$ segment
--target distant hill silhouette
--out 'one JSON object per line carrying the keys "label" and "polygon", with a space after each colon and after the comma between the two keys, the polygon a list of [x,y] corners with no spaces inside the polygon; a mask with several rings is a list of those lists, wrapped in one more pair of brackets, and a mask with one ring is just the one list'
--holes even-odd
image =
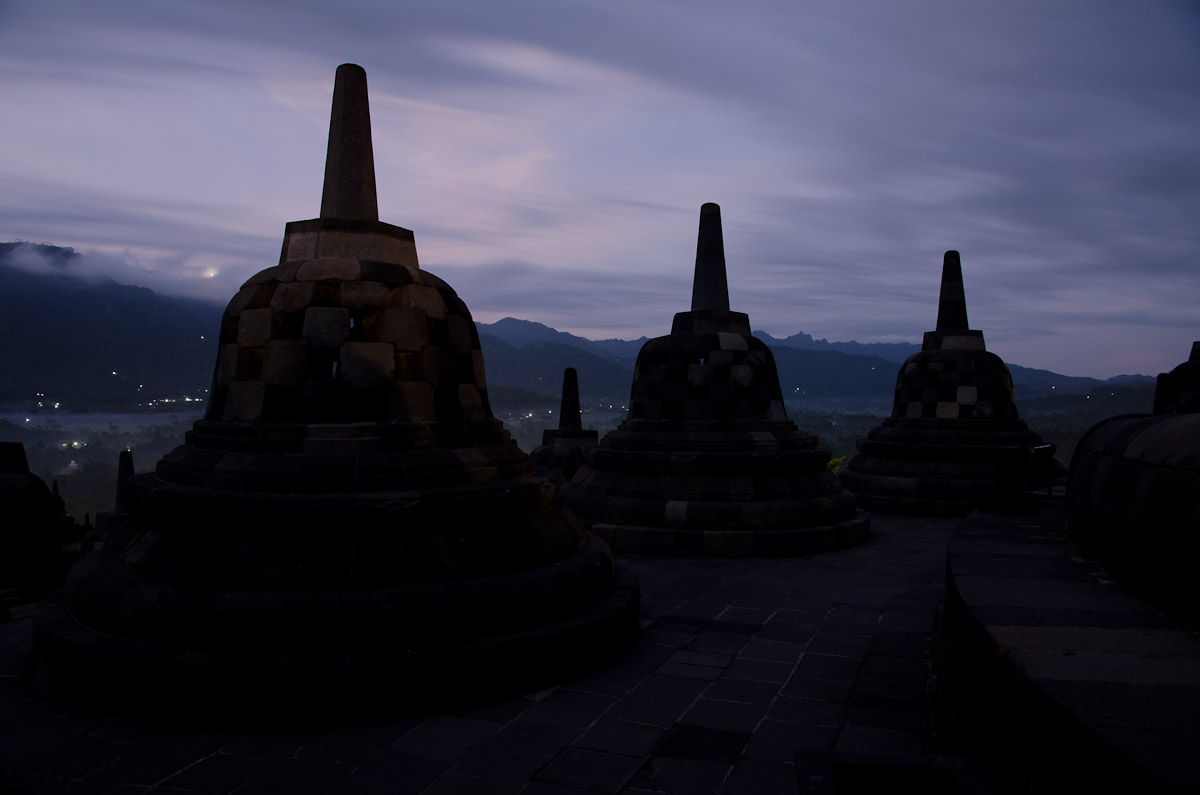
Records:
{"label": "distant hill silhouette", "polygon": [[[921,348],[918,343],[887,343],[829,342],[801,332],[781,339],[757,330],[754,335],[769,344],[775,357],[785,400],[855,411],[890,412],[898,365]],[[516,349],[504,355],[507,369],[524,354],[533,354],[537,349],[523,350],[533,343],[557,343],[606,359],[625,368],[624,381],[611,381],[616,376],[608,369],[594,377],[601,394],[607,396],[614,390],[626,400],[636,355],[647,338],[630,341],[614,339],[595,341],[557,330],[537,322],[506,318],[491,324],[477,324],[481,334]],[[1008,363],[1019,401],[1068,394],[1086,395],[1091,390],[1110,384],[1153,385],[1153,377],[1138,375],[1121,375],[1108,380],[1070,376]],[[510,384],[508,373],[493,376],[494,367],[487,344],[483,345],[490,383]],[[579,358],[574,365],[580,372],[582,399],[587,400],[588,389],[584,386],[585,366]],[[531,379],[523,387],[538,392]],[[545,383],[546,374],[539,371],[540,383]],[[552,383],[561,384],[561,376]]]}
{"label": "distant hill silhouette", "polygon": [[[47,403],[59,402],[68,409],[131,408],[155,398],[204,395],[210,385],[222,307],[210,302],[158,295],[149,289],[118,284],[110,280],[83,280],[66,272],[36,273],[7,265],[5,259],[25,250],[6,244],[0,245],[0,391],[0,400],[35,404],[39,392]],[[54,262],[68,263],[76,254],[73,250],[50,246],[35,246],[39,253]]]}
{"label": "distant hill silhouette", "polygon": [[875,357],[901,364],[911,355],[919,351],[921,347],[919,343],[861,343],[853,340],[844,342],[830,342],[824,339],[814,339],[811,335],[801,332],[782,339],[773,337],[765,332],[759,330],[754,332],[754,336],[762,340],[774,349],[783,346],[804,350],[833,351],[850,355]]}
{"label": "distant hill silhouette", "polygon": [[483,331],[484,325],[479,323],[481,348],[483,352],[490,400],[495,404],[497,397],[493,391],[495,387],[517,388],[557,399],[560,395],[564,368],[571,367],[577,368],[581,395],[586,395],[588,406],[600,403],[622,406],[628,398],[633,364],[627,368],[576,345],[553,341],[533,341],[519,347]]}
{"label": "distant hill silhouette", "polygon": [[[34,406],[37,392],[74,410],[110,408],[131,409],[153,398],[204,395],[211,382],[222,306],[204,301],[159,295],[148,289],[118,284],[110,280],[84,280],[69,273],[80,255],[70,248],[24,243],[0,243],[0,401]],[[532,321],[505,318],[492,324],[478,323],[492,405],[518,405],[530,400],[557,401],[565,367],[578,369],[581,398],[587,406],[623,405],[628,398],[635,358],[645,340],[591,340]],[[814,408],[888,413],[899,363],[918,348],[918,344],[829,342],[801,332],[782,339],[756,332],[773,349],[785,400]],[[1063,375],[1010,364],[1019,401],[1085,394],[1105,385],[1151,386],[1153,379],[1145,376],[1118,376],[1107,381]],[[15,259],[33,254],[41,257],[49,272],[34,272],[11,265]]]}

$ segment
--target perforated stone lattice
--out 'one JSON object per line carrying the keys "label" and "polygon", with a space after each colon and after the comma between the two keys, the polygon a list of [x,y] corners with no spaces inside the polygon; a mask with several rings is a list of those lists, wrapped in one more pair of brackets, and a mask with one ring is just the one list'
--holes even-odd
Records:
{"label": "perforated stone lattice", "polygon": [[674,334],[647,342],[638,358],[631,393],[630,418],[635,419],[673,421],[786,420],[772,353],[765,344],[751,336],[728,332],[707,332],[687,334]]}
{"label": "perforated stone lattice", "polygon": [[906,361],[898,376],[892,417],[898,418],[979,419],[995,418],[1014,419],[1018,418],[1010,372],[1000,358],[994,354],[963,350],[941,350],[935,356],[925,352],[915,354]]}
{"label": "perforated stone lattice", "polygon": [[490,417],[483,360],[476,329],[466,306],[451,287],[432,274],[406,265],[345,259],[325,259],[279,264],[247,282],[229,304],[223,319],[213,392],[205,419],[235,422],[361,422],[387,419],[426,422],[481,420]]}

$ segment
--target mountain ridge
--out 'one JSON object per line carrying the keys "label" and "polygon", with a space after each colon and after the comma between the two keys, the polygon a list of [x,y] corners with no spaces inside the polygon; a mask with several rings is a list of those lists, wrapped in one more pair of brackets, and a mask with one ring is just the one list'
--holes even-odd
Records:
{"label": "mountain ridge", "polygon": [[[110,279],[84,279],[71,275],[69,265],[84,256],[67,247],[16,242],[0,244],[0,367],[0,401],[32,401],[41,397],[82,406],[143,405],[152,398],[205,394],[210,383],[222,306],[212,302],[158,294],[147,288],[120,284]],[[583,400],[620,407],[628,398],[635,357],[647,338],[592,340],[533,321],[507,317],[492,323],[477,323],[489,384],[498,388],[496,397],[536,394],[551,399],[558,397],[564,367],[577,368]],[[801,332],[782,338],[755,332],[774,352],[785,401],[813,406],[819,404],[889,413],[898,363],[920,347],[915,343],[827,342]],[[1118,375],[1106,380],[1068,376],[1009,363],[1020,400],[1080,393],[1108,385],[1153,383],[1149,376]],[[48,264],[46,273],[11,264],[15,256],[40,255]]]}

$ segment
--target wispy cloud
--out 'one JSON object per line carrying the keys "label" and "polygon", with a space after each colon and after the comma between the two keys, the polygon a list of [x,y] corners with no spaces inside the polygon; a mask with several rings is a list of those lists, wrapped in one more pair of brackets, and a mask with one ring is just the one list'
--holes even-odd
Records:
{"label": "wispy cloud", "polygon": [[1200,281],[1193,276],[1200,252],[1200,159],[1193,141],[1200,122],[1200,14],[1186,4],[1131,4],[1093,0],[980,4],[868,2],[841,6],[670,0],[645,3],[443,0],[272,3],[123,0],[100,4],[66,0],[52,5],[20,2],[0,6],[0,101],[7,110],[0,141],[0,239],[47,240],[95,253],[114,274],[164,291],[223,297],[277,257],[283,223],[317,214],[333,67],[342,60],[362,63],[369,73],[381,212],[385,220],[414,229],[422,263],[457,285],[478,318],[519,315],[578,332],[620,337],[662,333],[688,301],[698,205],[709,200],[723,204],[732,301],[765,331],[865,340],[915,339],[933,323],[942,250],[962,250],[971,318],[1000,352],[1023,364],[1098,376],[1137,361],[1151,371],[1177,363],[1200,332]]}

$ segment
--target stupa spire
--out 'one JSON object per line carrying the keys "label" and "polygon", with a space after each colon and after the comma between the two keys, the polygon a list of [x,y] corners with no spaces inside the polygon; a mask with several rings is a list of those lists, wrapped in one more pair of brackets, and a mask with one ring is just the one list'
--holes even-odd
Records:
{"label": "stupa spire", "polygon": [[558,430],[582,430],[577,372],[575,368],[566,368],[564,371]]}
{"label": "stupa spire", "polygon": [[964,330],[969,328],[966,306],[960,255],[957,250],[948,250],[944,255],[938,315],[936,327],[937,331]]}
{"label": "stupa spire", "polygon": [[379,221],[366,75],[362,66],[346,63],[336,69],[320,217],[374,221]]}
{"label": "stupa spire", "polygon": [[693,292],[691,307],[692,311],[702,310],[728,313],[730,309],[720,210],[719,204],[706,203],[701,206],[698,236]]}

